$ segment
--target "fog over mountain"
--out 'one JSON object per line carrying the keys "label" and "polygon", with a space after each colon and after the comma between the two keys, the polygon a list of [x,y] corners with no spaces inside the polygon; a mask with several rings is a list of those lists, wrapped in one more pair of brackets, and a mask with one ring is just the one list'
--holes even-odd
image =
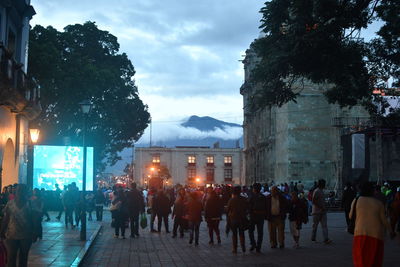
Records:
{"label": "fog over mountain", "polygon": [[[151,138],[151,146],[171,147],[180,146],[208,146],[212,147],[217,141],[220,147],[231,148],[238,146],[243,147],[243,142],[242,138],[243,134],[243,130],[241,125],[227,122],[206,116],[204,117],[192,116],[187,119],[181,121],[159,122],[153,122],[151,126],[148,127],[140,140],[135,145],[135,147],[150,147],[150,136]],[[125,166],[132,161],[132,149],[126,149],[119,154],[123,159],[113,166],[106,168],[105,172],[117,175],[122,174]]]}

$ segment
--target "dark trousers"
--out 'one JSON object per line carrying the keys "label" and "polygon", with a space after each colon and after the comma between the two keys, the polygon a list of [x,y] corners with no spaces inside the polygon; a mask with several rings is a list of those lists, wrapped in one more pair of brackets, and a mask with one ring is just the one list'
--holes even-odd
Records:
{"label": "dark trousers", "polygon": [[103,215],[103,206],[96,206],[96,220],[98,221],[102,221]]}
{"label": "dark trousers", "polygon": [[157,214],[158,226],[158,231],[161,231],[162,221],[164,221],[164,224],[166,232],[169,232],[168,221],[168,213],[167,215],[161,214]]}
{"label": "dark trousers", "polygon": [[198,244],[199,240],[199,231],[200,223],[202,222],[189,221],[190,237],[190,242],[192,242],[194,236],[195,244]]}
{"label": "dark trousers", "polygon": [[207,224],[208,228],[210,241],[213,242],[213,234],[215,231],[215,233],[217,237],[218,242],[220,242],[220,237],[219,224],[220,220],[213,220],[209,219],[211,220],[207,220]]}
{"label": "dark trousers", "polygon": [[133,235],[139,236],[139,214],[131,214],[130,217],[130,225],[131,237],[135,236]]}
{"label": "dark trousers", "polygon": [[154,229],[154,222],[156,217],[156,213],[153,211],[152,210],[150,221],[150,230],[153,231]]}
{"label": "dark trousers", "polygon": [[78,227],[81,217],[81,208],[79,207],[75,207],[74,214],[75,212],[75,223],[77,227]]}
{"label": "dark trousers", "polygon": [[238,235],[239,233],[240,244],[242,248],[243,251],[245,251],[245,240],[244,229],[242,224],[238,222],[230,222],[230,228],[232,232],[232,236],[233,250],[234,251],[236,252],[238,244]]}
{"label": "dark trousers", "polygon": [[126,222],[125,224],[126,219],[125,216],[123,216],[122,212],[118,211],[117,211],[113,213],[113,217],[115,221],[115,235],[118,236],[121,231],[121,236],[123,237],[125,236],[125,232]]}
{"label": "dark trousers", "polygon": [[178,226],[179,228],[179,232],[181,237],[183,237],[184,233],[184,226],[185,220],[180,217],[176,216],[174,219],[173,230],[173,236],[176,236],[177,234]]}
{"label": "dark trousers", "polygon": [[[260,219],[254,219],[250,220],[249,231],[249,236],[250,242],[252,247],[257,248],[258,250],[261,248],[262,240],[263,242],[263,237],[264,219],[262,218]],[[257,229],[257,244],[255,240],[254,234],[256,227]]]}
{"label": "dark trousers", "polygon": [[7,258],[8,260],[7,267],[16,267],[17,258],[18,256],[19,267],[24,267],[28,266],[28,257],[30,248],[32,243],[31,239],[24,239],[20,240],[6,239],[5,244],[7,252]]}
{"label": "dark trousers", "polygon": [[70,223],[72,227],[73,225],[73,210],[74,210],[72,206],[66,206],[65,209],[65,225],[68,226],[68,223]]}
{"label": "dark trousers", "polygon": [[60,219],[64,210],[63,206],[60,204],[59,209],[58,207],[59,212],[56,218]]}

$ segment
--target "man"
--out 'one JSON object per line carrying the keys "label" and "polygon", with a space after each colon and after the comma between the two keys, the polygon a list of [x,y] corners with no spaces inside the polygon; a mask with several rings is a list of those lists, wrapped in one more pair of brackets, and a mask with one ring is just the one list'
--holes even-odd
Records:
{"label": "man", "polygon": [[97,188],[99,189],[96,191],[95,197],[96,215],[96,220],[98,221],[102,221],[103,215],[103,207],[106,201],[106,199],[104,195],[104,193],[101,188]]}
{"label": "man", "polygon": [[356,192],[353,188],[351,183],[349,182],[348,181],[344,189],[344,191],[342,196],[342,200],[341,205],[345,212],[345,217],[347,226],[349,226],[350,221],[349,216],[349,215],[351,208],[351,204],[356,196]]}
{"label": "man", "polygon": [[227,223],[232,231],[232,253],[237,254],[238,238],[238,233],[239,235],[240,243],[243,253],[246,251],[245,246],[245,237],[244,232],[246,227],[247,221],[248,204],[245,198],[241,194],[241,186],[234,186],[232,198],[228,201],[227,210]]}
{"label": "man", "polygon": [[55,184],[56,189],[55,192],[55,197],[57,205],[57,208],[59,212],[57,217],[56,215],[56,218],[59,222],[61,218],[61,216],[64,210],[62,202],[63,195],[66,191],[66,185],[64,185],[64,191],[63,191],[60,189],[58,184]]}
{"label": "man", "polygon": [[139,237],[139,217],[140,213],[144,213],[144,202],[143,197],[141,193],[137,188],[137,187],[136,183],[132,183],[131,186],[131,191],[128,192],[127,197],[128,208],[129,214],[131,233],[130,238]]}
{"label": "man", "polygon": [[288,202],[286,198],[280,193],[277,186],[273,186],[271,189],[271,194],[266,197],[266,217],[268,221],[268,226],[270,238],[270,242],[271,248],[277,248],[277,232],[278,234],[279,248],[284,249],[284,235],[285,221],[286,215],[288,208]]}
{"label": "man", "polygon": [[[261,192],[261,184],[255,183],[253,186],[253,193],[249,199],[249,208],[250,218],[249,233],[249,237],[251,245],[250,251],[256,250],[259,254],[263,238],[263,231],[264,223],[266,212],[266,198]],[[257,244],[255,241],[254,235],[255,227],[257,227]]]}
{"label": "man", "polygon": [[312,234],[312,238],[311,236],[312,241],[316,241],[316,235],[319,222],[320,223],[321,223],[324,239],[324,244],[329,244],[333,241],[328,238],[327,217],[327,210],[326,212],[324,193],[323,189],[325,188],[326,182],[325,180],[321,179],[318,182],[317,188],[314,190],[312,198],[312,211],[313,219]]}

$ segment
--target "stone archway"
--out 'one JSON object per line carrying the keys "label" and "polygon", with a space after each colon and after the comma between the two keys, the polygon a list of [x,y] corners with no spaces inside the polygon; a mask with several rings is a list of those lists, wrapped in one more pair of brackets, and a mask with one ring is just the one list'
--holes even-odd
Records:
{"label": "stone archway", "polygon": [[1,186],[3,187],[8,185],[13,184],[18,182],[18,167],[16,163],[15,156],[15,152],[14,145],[11,139],[8,139],[5,146],[2,163],[2,177]]}

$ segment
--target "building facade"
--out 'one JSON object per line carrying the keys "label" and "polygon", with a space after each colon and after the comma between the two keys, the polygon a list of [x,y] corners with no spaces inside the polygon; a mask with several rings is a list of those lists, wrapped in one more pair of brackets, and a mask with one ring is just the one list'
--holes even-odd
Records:
{"label": "building facade", "polygon": [[242,175],[242,148],[221,148],[199,147],[177,147],[173,148],[155,147],[149,147],[147,148],[135,148],[134,175],[134,180],[143,186],[145,186],[150,178],[158,175],[157,171],[163,166],[167,167],[171,176],[168,180],[168,185],[174,185],[178,184],[185,185],[196,185],[203,186],[207,184],[243,184],[244,182]]}
{"label": "building facade", "polygon": [[41,111],[39,100],[39,89],[32,80],[28,79],[27,72],[28,44],[29,40],[30,21],[35,12],[34,8],[30,4],[30,0],[0,0],[0,178],[1,188],[10,184],[19,183],[27,183],[27,177],[29,134],[29,121],[37,117]]}
{"label": "building facade", "polygon": [[342,155],[341,140],[341,128],[361,123],[369,119],[368,113],[362,108],[357,106],[350,109],[342,109],[337,105],[329,104],[324,96],[324,92],[328,85],[324,86],[310,83],[299,84],[301,91],[295,102],[289,102],[281,107],[269,106],[255,110],[252,107],[252,100],[257,93],[258,87],[249,81],[251,73],[258,62],[257,56],[252,49],[248,49],[244,61],[245,81],[240,90],[243,96],[244,110],[244,171],[247,185],[256,182],[280,183],[301,180],[307,187],[311,187],[313,183],[319,179],[327,180],[329,188],[341,188],[343,181],[341,174]]}

